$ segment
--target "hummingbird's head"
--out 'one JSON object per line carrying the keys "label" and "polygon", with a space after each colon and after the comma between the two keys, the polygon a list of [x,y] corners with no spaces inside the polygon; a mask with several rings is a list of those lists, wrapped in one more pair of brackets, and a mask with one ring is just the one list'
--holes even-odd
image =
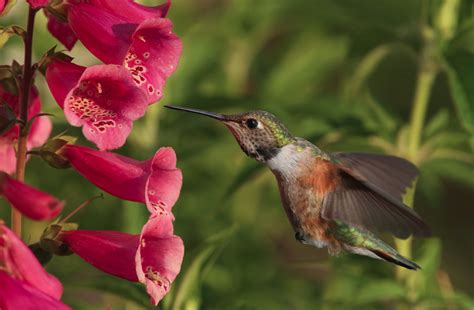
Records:
{"label": "hummingbird's head", "polygon": [[283,123],[271,113],[264,111],[254,111],[236,114],[227,115],[199,110],[173,106],[165,106],[171,109],[179,110],[208,116],[218,120],[225,124],[230,130],[239,144],[244,153],[260,162],[265,162],[277,155],[281,148],[291,142],[293,138]]}

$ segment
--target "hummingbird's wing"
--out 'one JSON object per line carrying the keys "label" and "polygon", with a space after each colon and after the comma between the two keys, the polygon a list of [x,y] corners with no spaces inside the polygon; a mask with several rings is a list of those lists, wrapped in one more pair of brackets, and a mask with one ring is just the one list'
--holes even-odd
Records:
{"label": "hummingbird's wing", "polygon": [[414,178],[418,175],[418,171],[414,165],[399,157],[357,153],[335,153],[330,155],[337,170],[335,185],[324,196],[321,210],[323,218],[330,220],[336,220],[371,230],[384,231],[389,232],[400,238],[406,238],[412,234],[419,236],[426,236],[430,234],[430,229],[416,213],[416,212],[402,203],[402,196],[406,189],[411,186]]}

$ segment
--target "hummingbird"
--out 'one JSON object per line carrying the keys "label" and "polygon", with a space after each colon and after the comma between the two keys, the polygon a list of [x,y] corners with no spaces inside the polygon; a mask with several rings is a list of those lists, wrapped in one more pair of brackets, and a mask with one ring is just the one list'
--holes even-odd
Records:
{"label": "hummingbird", "polygon": [[415,165],[404,159],[398,157],[365,153],[352,153],[346,152],[326,153],[310,142],[302,138],[293,136],[282,122],[273,114],[260,110],[236,114],[222,114],[189,108],[167,105],[167,108],[203,115],[222,122],[229,129],[245,154],[266,165],[274,175],[277,181],[282,202],[284,209],[294,231],[296,240],[304,244],[321,248],[326,247],[331,255],[336,255],[344,251],[390,262],[411,270],[422,269],[416,263],[404,257],[389,245],[377,237],[374,233],[388,232],[398,238],[405,239],[411,235],[424,237],[430,235],[430,229],[415,211],[402,203],[402,197],[407,188],[411,187],[414,180],[418,175],[418,170]]}

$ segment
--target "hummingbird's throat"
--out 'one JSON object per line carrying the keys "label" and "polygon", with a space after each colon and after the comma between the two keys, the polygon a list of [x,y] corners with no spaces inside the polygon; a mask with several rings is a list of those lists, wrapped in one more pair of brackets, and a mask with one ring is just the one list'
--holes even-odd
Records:
{"label": "hummingbird's throat", "polygon": [[264,163],[273,158],[280,152],[280,148],[276,146],[267,145],[260,143],[251,137],[247,136],[240,128],[237,124],[229,122],[225,122],[227,126],[237,141],[243,152],[248,156],[255,159],[260,162]]}

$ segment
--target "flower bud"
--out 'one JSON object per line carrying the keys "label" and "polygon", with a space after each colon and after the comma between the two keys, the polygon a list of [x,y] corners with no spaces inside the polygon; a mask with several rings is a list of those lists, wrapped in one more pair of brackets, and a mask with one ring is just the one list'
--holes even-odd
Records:
{"label": "flower bud", "polygon": [[63,224],[52,224],[47,227],[46,228],[41,236],[39,244],[41,248],[47,252],[52,253],[56,255],[63,256],[71,255],[73,253],[66,244],[62,241],[61,234],[62,231],[66,231],[77,230],[79,224],[73,223],[65,223]]}
{"label": "flower bud", "polygon": [[13,110],[6,104],[2,104],[1,106],[0,104],[0,135],[2,135],[9,131],[17,122],[17,119],[15,114]]}
{"label": "flower bud", "polygon": [[63,136],[58,136],[51,139],[44,144],[39,151],[41,158],[45,161],[51,166],[55,168],[62,169],[66,169],[70,167],[70,163],[68,159],[62,155],[62,150],[65,145],[70,144],[74,144],[77,139],[76,137],[61,135]]}

